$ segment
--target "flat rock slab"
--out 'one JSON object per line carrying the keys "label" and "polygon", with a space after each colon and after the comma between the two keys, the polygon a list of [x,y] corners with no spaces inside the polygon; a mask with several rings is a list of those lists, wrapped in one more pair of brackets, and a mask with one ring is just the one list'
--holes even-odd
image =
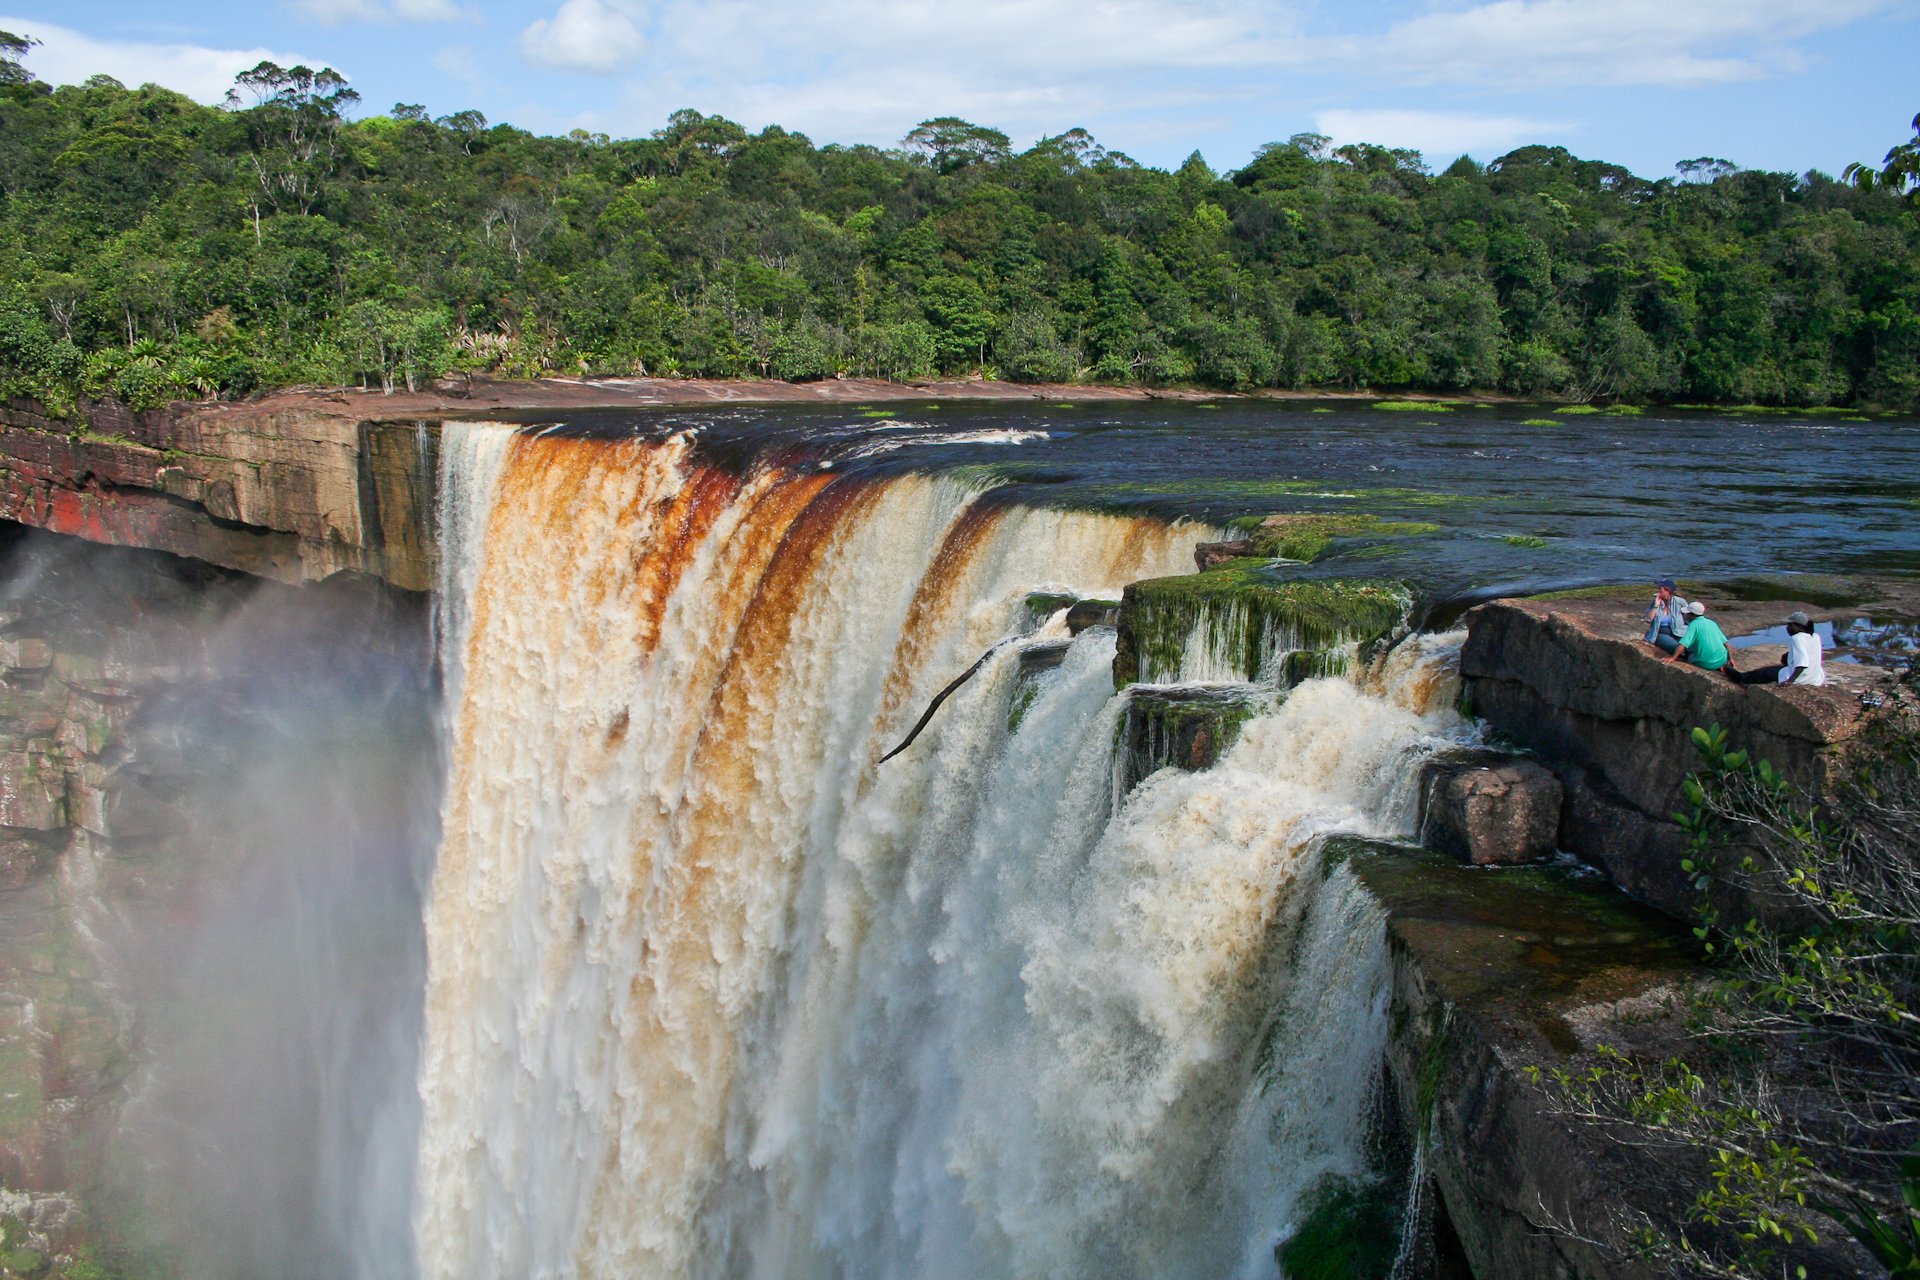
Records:
{"label": "flat rock slab", "polygon": [[1648,1268],[1602,1254],[1575,1237],[1541,1228],[1546,1220],[1574,1223],[1614,1205],[1628,1205],[1670,1222],[1683,1212],[1690,1195],[1667,1180],[1644,1152],[1610,1141],[1605,1133],[1555,1113],[1551,1098],[1527,1071],[1573,1063],[1602,1043],[1660,1057],[1684,1050],[1683,1008],[1702,971],[1691,936],[1673,920],[1632,901],[1594,874],[1563,866],[1490,869],[1466,868],[1440,855],[1367,841],[1334,841],[1329,856],[1346,859],[1385,910],[1391,968],[1388,1073],[1399,1115],[1410,1131],[1423,1132],[1437,1204],[1478,1276],[1653,1278]]}

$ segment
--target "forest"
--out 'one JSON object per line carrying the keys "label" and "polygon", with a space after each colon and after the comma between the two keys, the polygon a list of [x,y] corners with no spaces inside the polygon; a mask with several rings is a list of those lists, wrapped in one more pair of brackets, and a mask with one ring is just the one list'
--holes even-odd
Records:
{"label": "forest", "polygon": [[32,395],[61,413],[82,397],[111,394],[137,406],[303,385],[417,386],[453,373],[913,379],[962,375],[1016,381],[1506,393],[1542,399],[1863,406],[1898,411],[1920,407],[1920,221],[1891,162],[1882,182],[1746,170],[1702,157],[1655,181],[1557,147],[1525,146],[1483,166],[1464,156],[1436,173],[1419,153],[1298,134],[1223,174],[1196,153],[1173,172],[1142,165],[1075,129],[1016,152],[1003,132],[949,117],[925,121],[892,149],[827,144],[684,109],[647,138],[540,137],[467,111],[438,118],[411,104],[368,115],[335,73],[264,63],[241,77],[224,108],[103,77],[52,89],[24,67],[32,36],[0,33],[0,395]]}

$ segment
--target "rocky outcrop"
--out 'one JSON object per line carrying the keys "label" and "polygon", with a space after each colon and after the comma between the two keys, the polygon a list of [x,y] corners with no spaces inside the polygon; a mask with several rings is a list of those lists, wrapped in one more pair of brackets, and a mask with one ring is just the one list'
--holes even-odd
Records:
{"label": "rocky outcrop", "polygon": [[32,402],[12,401],[0,407],[0,518],[107,544],[159,550],[288,584],[320,579],[344,570],[372,575],[404,589],[424,592],[433,582],[432,516],[438,433],[425,422],[377,421],[341,413],[326,405],[194,405],[137,413],[109,401],[84,403],[72,419],[54,419]]}
{"label": "rocky outcrop", "polygon": [[1211,768],[1232,744],[1245,721],[1271,706],[1271,698],[1256,688],[1193,686],[1153,687],[1136,685],[1128,692],[1121,732],[1125,754],[1120,764],[1120,786],[1123,793],[1164,766],[1193,772]]}
{"label": "rocky outcrop", "polygon": [[1411,597],[1404,583],[1380,579],[1289,579],[1271,572],[1263,560],[1235,560],[1208,572],[1136,581],[1125,588],[1119,611],[1114,677],[1116,686],[1194,680],[1237,682],[1264,680],[1287,687],[1304,677],[1345,671],[1350,652],[1386,635],[1404,624]]}
{"label": "rocky outcrop", "polygon": [[[1678,915],[1691,915],[1697,894],[1679,865],[1685,839],[1670,817],[1681,805],[1681,782],[1700,762],[1690,734],[1696,726],[1721,725],[1734,745],[1772,763],[1797,785],[1819,793],[1844,769],[1849,748],[1880,708],[1864,704],[1901,696],[1890,673],[1874,666],[1829,662],[1826,687],[1736,686],[1719,674],[1660,661],[1662,655],[1640,640],[1642,600],[1601,593],[1593,597],[1495,601],[1471,611],[1461,661],[1466,699],[1476,715],[1550,765],[1566,787],[1559,844],[1601,869],[1628,892]],[[1733,636],[1774,625],[1788,611],[1800,607],[1791,602],[1735,603],[1715,607],[1713,617]]]}
{"label": "rocky outcrop", "polygon": [[[1651,1280],[1656,1273],[1636,1259],[1596,1247],[1612,1214],[1641,1212],[1657,1223],[1679,1226],[1705,1171],[1691,1182],[1671,1152],[1656,1156],[1564,1111],[1529,1069],[1581,1068],[1600,1045],[1655,1060],[1687,1051],[1686,996],[1703,973],[1688,931],[1591,876],[1556,867],[1475,871],[1407,848],[1349,839],[1332,842],[1330,858],[1347,860],[1385,911],[1391,971],[1387,1076],[1396,1114],[1423,1151],[1438,1234],[1457,1242],[1475,1276],[1542,1280]],[[1845,1245],[1829,1243],[1830,1252],[1803,1259],[1812,1275],[1853,1275],[1856,1260]]]}
{"label": "rocky outcrop", "polygon": [[1551,772],[1535,762],[1483,750],[1439,754],[1425,765],[1419,829],[1427,845],[1476,865],[1519,864],[1544,858],[1555,852],[1560,826],[1564,787]]}

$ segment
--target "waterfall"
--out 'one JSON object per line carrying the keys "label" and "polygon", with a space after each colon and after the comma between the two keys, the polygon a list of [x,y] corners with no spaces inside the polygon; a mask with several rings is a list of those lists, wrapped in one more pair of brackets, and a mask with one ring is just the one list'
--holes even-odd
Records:
{"label": "waterfall", "polygon": [[1357,682],[1312,679],[1247,725],[1213,771],[1157,773],[1116,798],[1112,632],[1082,632],[1009,725],[1018,647],[999,650],[898,759],[876,765],[937,689],[1026,621],[1026,593],[1051,589],[1112,597],[1127,581],[1182,571],[1194,534],[1154,521],[1000,505],[960,482],[767,463],[740,475],[702,462],[689,435],[613,443],[450,426],[441,631],[450,669],[443,838],[431,892],[415,1237],[423,1276],[1272,1276],[1275,1234],[1312,1180],[1358,1162],[1368,1075],[1384,1044],[1384,936],[1376,909],[1344,870],[1322,878],[1316,845],[1327,831],[1404,832],[1409,763],[1465,729],[1436,690],[1446,653],[1432,645]]}

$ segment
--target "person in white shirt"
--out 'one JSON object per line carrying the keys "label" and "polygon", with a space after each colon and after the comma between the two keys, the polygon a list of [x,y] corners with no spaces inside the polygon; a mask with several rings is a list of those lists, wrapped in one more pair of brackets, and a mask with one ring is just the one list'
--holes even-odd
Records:
{"label": "person in white shirt", "polygon": [[1735,683],[1744,685],[1770,683],[1820,686],[1825,684],[1821,642],[1815,629],[1804,612],[1796,611],[1787,617],[1788,647],[1779,664],[1739,673],[1730,663],[1724,670]]}

